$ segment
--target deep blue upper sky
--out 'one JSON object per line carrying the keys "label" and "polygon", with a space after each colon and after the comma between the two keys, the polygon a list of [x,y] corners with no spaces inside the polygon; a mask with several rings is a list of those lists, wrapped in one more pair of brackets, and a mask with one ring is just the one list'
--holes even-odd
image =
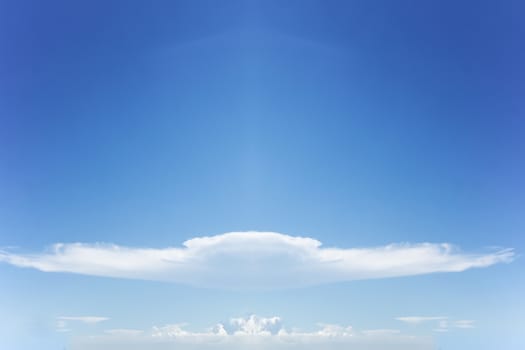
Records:
{"label": "deep blue upper sky", "polygon": [[[369,246],[400,242],[452,242],[470,250],[496,245],[524,249],[525,175],[525,44],[525,4],[519,1],[27,1],[0,1],[0,247],[15,246],[34,251],[54,242],[110,242],[134,246],[174,246],[191,237],[240,230],[267,230],[314,237],[329,246]],[[5,278],[15,280],[15,272],[8,271]],[[523,277],[516,285],[523,291]]]}
{"label": "deep blue upper sky", "polygon": [[4,244],[44,244],[53,241],[91,239],[147,243],[153,231],[159,243],[178,243],[177,237],[235,229],[271,229],[327,235],[328,242],[339,243],[339,235],[353,235],[351,242],[361,244],[417,239],[424,233],[436,240],[451,240],[467,243],[476,236],[485,244],[515,245],[523,225],[523,117],[524,62],[522,7],[519,2],[338,1],[239,2],[159,1],[149,4],[142,2],[1,2],[1,41],[2,185],[1,218]]}

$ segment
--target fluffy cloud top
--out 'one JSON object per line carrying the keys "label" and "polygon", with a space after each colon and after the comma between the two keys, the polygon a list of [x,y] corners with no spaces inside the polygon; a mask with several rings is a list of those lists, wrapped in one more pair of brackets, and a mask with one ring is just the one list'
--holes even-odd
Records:
{"label": "fluffy cloud top", "polygon": [[327,283],[364,279],[406,276],[442,272],[458,272],[473,268],[480,268],[503,262],[511,262],[514,255],[512,249],[502,249],[482,254],[464,253],[448,243],[437,244],[427,243],[410,244],[406,243],[367,248],[324,248],[318,240],[305,237],[297,237],[271,232],[235,232],[208,237],[193,238],[183,243],[183,247],[153,248],[131,248],[111,244],[57,243],[48,252],[33,254],[17,254],[7,251],[0,251],[0,260],[16,266],[32,268],[47,272],[65,272],[99,276],[176,282],[196,286],[236,289],[299,287]]}
{"label": "fluffy cloud top", "polygon": [[318,349],[337,350],[350,348],[356,350],[423,350],[432,349],[432,343],[430,338],[404,335],[397,330],[380,329],[376,330],[357,331],[350,327],[345,327],[337,325],[321,325],[319,329],[309,332],[289,331],[282,326],[279,317],[264,318],[253,315],[247,318],[233,318],[228,325],[219,324],[203,332],[195,332],[186,330],[184,325],[177,324],[154,327],[151,331],[127,330],[114,330],[106,331],[104,335],[75,338],[71,346],[72,350],[111,349],[141,350],[188,349],[212,349],[225,350],[250,348],[251,349]]}

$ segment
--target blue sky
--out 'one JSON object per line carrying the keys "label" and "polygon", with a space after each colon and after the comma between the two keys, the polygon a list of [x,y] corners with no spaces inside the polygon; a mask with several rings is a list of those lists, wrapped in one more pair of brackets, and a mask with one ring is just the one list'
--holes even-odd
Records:
{"label": "blue sky", "polygon": [[[189,239],[232,232],[267,231],[315,239],[324,247],[366,250],[391,244],[450,243],[462,249],[452,255],[468,260],[512,247],[515,254],[508,262],[446,274],[451,265],[440,265],[441,273],[359,280],[339,275],[329,284],[315,282],[308,287],[243,290],[154,281],[92,276],[84,266],[74,274],[45,272],[8,263],[0,263],[0,347],[14,349],[59,349],[75,346],[76,339],[114,329],[150,330],[155,326],[185,323],[192,332],[201,332],[218,323],[229,324],[231,318],[280,317],[284,328],[315,332],[319,323],[353,327],[357,330],[388,329],[424,338],[440,349],[521,349],[525,344],[520,332],[525,326],[523,259],[525,218],[524,103],[525,80],[524,5],[517,1],[156,1],[152,4],[140,1],[1,1],[0,11],[0,246],[3,256],[39,259],[54,243],[110,244],[133,248],[179,248]],[[291,260],[273,261],[269,255],[261,256],[259,270],[287,270]],[[234,263],[247,257],[222,255],[213,262],[236,275]],[[267,246],[301,252],[303,247],[278,243]],[[471,328],[453,326],[459,321],[474,321]],[[418,316],[419,322],[405,322],[397,318]],[[447,332],[435,331],[447,321]],[[90,322],[87,316],[109,319]],[[53,266],[62,272],[71,266]]]}

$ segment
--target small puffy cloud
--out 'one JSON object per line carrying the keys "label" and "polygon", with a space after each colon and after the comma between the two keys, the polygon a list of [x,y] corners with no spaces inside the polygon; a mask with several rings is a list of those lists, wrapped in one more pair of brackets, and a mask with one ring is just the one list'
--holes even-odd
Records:
{"label": "small puffy cloud", "polygon": [[278,317],[264,318],[260,318],[255,315],[253,315],[248,318],[234,318],[230,320],[231,327],[235,329],[234,334],[239,335],[267,335],[276,334],[281,328],[281,319]]}
{"label": "small puffy cloud", "polygon": [[299,349],[313,350],[321,348],[328,350],[350,349],[357,350],[425,350],[433,348],[432,340],[427,337],[418,337],[402,334],[397,330],[381,329],[361,331],[354,330],[352,327],[328,324],[320,324],[318,330],[301,332],[296,330],[290,331],[283,327],[279,317],[266,318],[253,315],[246,318],[232,318],[228,325],[219,324],[201,332],[190,331],[185,324],[176,324],[154,327],[151,331],[133,332],[130,337],[126,329],[122,332],[115,330],[106,331],[104,335],[100,335],[74,338],[71,349],[76,350],[118,350],[123,349],[132,350],[199,349],[233,350],[246,348],[257,349],[265,349],[269,348],[278,350]]}
{"label": "small puffy cloud", "polygon": [[365,248],[324,248],[320,241],[306,237],[297,237],[271,232],[235,232],[208,237],[199,237],[185,241],[182,247],[154,248],[133,248],[110,244],[60,243],[43,253],[29,254],[17,254],[7,251],[0,251],[0,260],[19,267],[33,268],[47,272],[64,272],[98,276],[175,282],[195,286],[234,289],[264,289],[298,287],[345,281],[406,276],[443,272],[458,272],[473,268],[483,268],[499,263],[512,261],[514,256],[512,249],[502,249],[481,254],[465,253],[447,243],[388,244],[384,246]]}

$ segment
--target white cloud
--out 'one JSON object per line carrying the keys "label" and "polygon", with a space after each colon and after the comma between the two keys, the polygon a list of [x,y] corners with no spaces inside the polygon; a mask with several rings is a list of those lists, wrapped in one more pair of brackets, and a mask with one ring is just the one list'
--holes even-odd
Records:
{"label": "white cloud", "polygon": [[61,320],[57,320],[56,325],[56,331],[59,332],[67,332],[72,331],[68,328],[67,323],[68,322]]}
{"label": "white cloud", "polygon": [[87,350],[124,349],[143,350],[147,349],[160,350],[177,348],[182,350],[193,349],[206,349],[211,348],[219,350],[243,349],[248,347],[252,349],[313,349],[341,350],[350,348],[354,350],[425,350],[433,348],[431,338],[427,337],[418,337],[402,334],[397,330],[379,329],[375,330],[357,331],[352,328],[338,325],[322,324],[317,330],[306,332],[296,331],[289,331],[281,325],[281,319],[277,317],[264,318],[253,315],[246,318],[233,318],[227,325],[219,324],[203,332],[188,331],[185,324],[175,324],[155,327],[150,331],[134,332],[132,337],[125,333],[106,331],[104,335],[81,337],[75,338],[71,346],[72,350]]}
{"label": "white cloud", "polygon": [[432,321],[436,321],[436,328],[433,329],[433,331],[438,332],[448,332],[451,327],[467,329],[470,328],[474,328],[475,320],[459,320],[451,321],[448,317],[438,316],[407,316],[405,317],[397,317],[396,320],[397,320],[414,325]]}
{"label": "white cloud", "polygon": [[106,317],[90,316],[61,316],[57,318],[58,320],[63,322],[66,321],[76,321],[88,324],[95,324],[104,321],[108,320],[110,319]]}
{"label": "white cloud", "polygon": [[370,330],[364,330],[361,332],[365,335],[373,336],[376,335],[388,335],[399,334],[401,333],[400,330],[394,329],[372,329]]}
{"label": "white cloud", "polygon": [[87,324],[94,324],[105,321],[110,319],[106,317],[90,316],[62,316],[58,317],[57,316],[56,329],[57,332],[69,332],[72,330],[68,326],[70,321],[79,322]]}
{"label": "white cloud", "polygon": [[145,332],[143,330],[131,329],[108,329],[110,330],[105,330],[104,333],[115,336],[126,336],[124,337],[137,336],[141,335]]}
{"label": "white cloud", "polygon": [[446,320],[447,318],[448,317],[438,316],[407,316],[403,317],[397,317],[396,320],[411,324],[419,324],[424,322],[433,321],[437,321]]}
{"label": "white cloud", "polygon": [[442,272],[458,272],[473,268],[481,268],[499,263],[512,261],[514,256],[513,249],[502,249],[482,254],[464,253],[448,243],[437,244],[427,243],[410,244],[406,243],[367,248],[322,248],[320,242],[312,238],[291,236],[272,232],[234,232],[214,236],[193,238],[184,242],[183,247],[153,248],[132,248],[111,244],[57,243],[48,252],[33,254],[17,254],[0,250],[0,260],[16,266],[32,268],[47,272],[65,272],[99,276],[136,279],[167,281],[197,286],[234,289],[298,287],[326,283],[364,279],[406,276]]}
{"label": "white cloud", "polygon": [[265,318],[259,318],[255,315],[253,315],[248,318],[235,318],[231,319],[230,324],[236,329],[234,334],[239,335],[267,335],[276,334],[277,331],[281,329],[281,320],[279,317]]}

